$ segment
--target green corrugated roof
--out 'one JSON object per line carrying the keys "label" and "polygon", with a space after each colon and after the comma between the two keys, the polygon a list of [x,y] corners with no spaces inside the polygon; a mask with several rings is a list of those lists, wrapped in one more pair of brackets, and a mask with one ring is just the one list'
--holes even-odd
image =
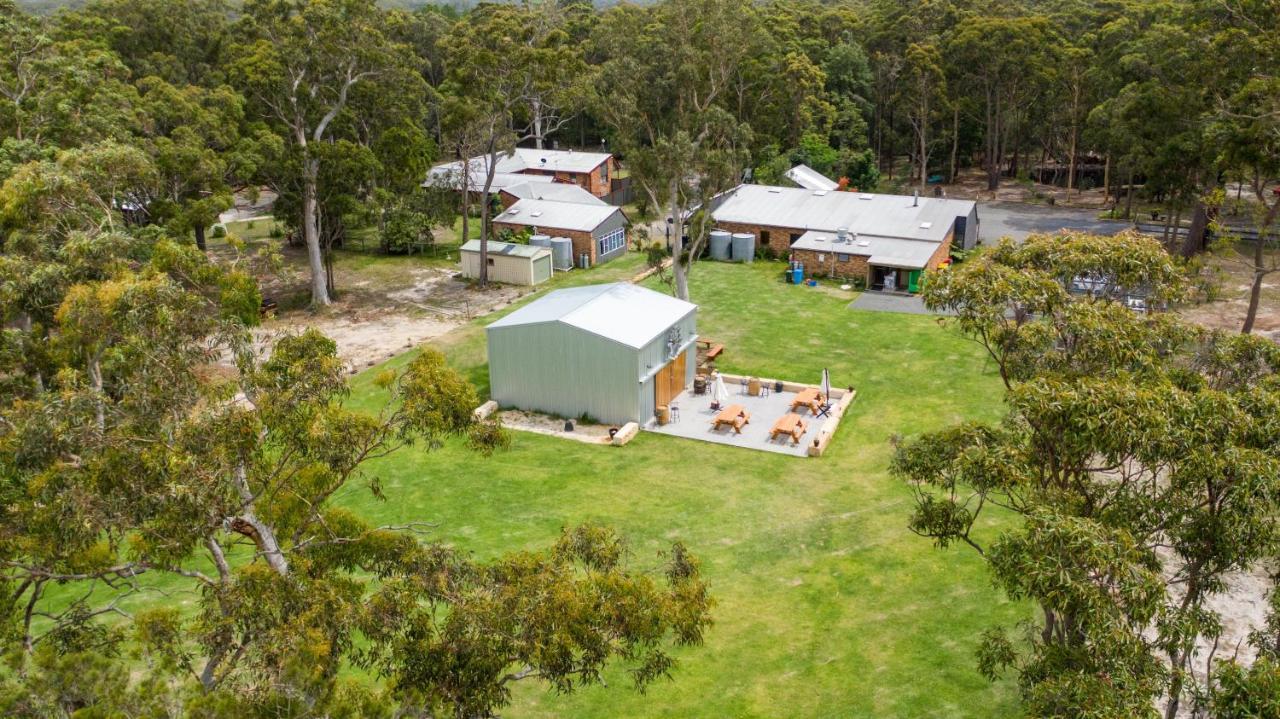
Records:
{"label": "green corrugated roof", "polygon": [[[488,254],[495,255],[515,256],[535,258],[543,254],[551,254],[551,249],[543,247],[496,241],[488,241]],[[462,252],[480,252],[480,240],[470,240],[461,247]]]}

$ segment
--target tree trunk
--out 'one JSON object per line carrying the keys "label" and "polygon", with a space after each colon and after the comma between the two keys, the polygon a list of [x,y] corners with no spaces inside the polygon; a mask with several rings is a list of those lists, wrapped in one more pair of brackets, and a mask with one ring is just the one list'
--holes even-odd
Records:
{"label": "tree trunk", "polygon": [[959,119],[959,110],[957,104],[953,109],[952,142],[949,167],[948,184],[954,183],[957,176],[958,137]]}
{"label": "tree trunk", "polygon": [[1106,154],[1104,162],[1104,204],[1110,201],[1112,196],[1110,184],[1111,176],[1111,158],[1110,154]]}
{"label": "tree trunk", "polygon": [[1128,173],[1128,180],[1126,194],[1125,219],[1130,219],[1132,215],[1133,189],[1133,185],[1135,177],[1135,171],[1131,166]]}
{"label": "tree trunk", "polygon": [[1191,257],[1205,248],[1205,237],[1207,229],[1208,219],[1207,208],[1203,200],[1197,200],[1193,213],[1190,227],[1181,247],[1181,253],[1183,257]]}
{"label": "tree trunk", "polygon": [[204,225],[202,222],[198,222],[194,228],[194,234],[196,245],[201,252],[207,252],[206,237],[206,230]]}
{"label": "tree trunk", "polygon": [[1258,228],[1258,235],[1254,250],[1254,274],[1250,292],[1250,299],[1244,324],[1241,330],[1242,334],[1250,334],[1255,323],[1264,279],[1268,273],[1265,263],[1265,249],[1268,231],[1271,226],[1276,220],[1277,212],[1280,208],[1280,198],[1277,198],[1268,211],[1262,223]]}
{"label": "tree trunk", "polygon": [[534,97],[531,101],[533,133],[535,142],[536,149],[544,149],[544,144],[543,129],[544,121],[542,109],[542,104],[540,98]]}
{"label": "tree trunk", "polygon": [[669,204],[673,225],[674,235],[672,239],[673,275],[675,294],[677,298],[688,301],[689,297],[688,282],[686,261],[692,264],[693,258],[684,259],[684,218],[678,206],[678,182],[673,180],[670,185],[669,196]]}
{"label": "tree trunk", "polygon": [[328,283],[319,234],[317,190],[319,167],[319,160],[309,157],[304,160],[303,187],[303,231],[311,274],[312,307],[329,306],[332,302],[328,290]]}
{"label": "tree trunk", "polygon": [[1075,187],[1076,169],[1077,137],[1078,132],[1076,126],[1075,120],[1073,115],[1073,123],[1071,131],[1070,153],[1068,167],[1068,172],[1067,189],[1065,202],[1069,204],[1071,200],[1073,191]]}

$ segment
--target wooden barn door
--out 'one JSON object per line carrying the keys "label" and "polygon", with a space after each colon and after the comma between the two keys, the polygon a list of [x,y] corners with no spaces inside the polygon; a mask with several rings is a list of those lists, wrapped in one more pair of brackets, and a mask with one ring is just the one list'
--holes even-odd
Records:
{"label": "wooden barn door", "polygon": [[685,353],[681,353],[678,357],[667,364],[654,377],[655,392],[655,407],[667,405],[682,391],[686,365]]}

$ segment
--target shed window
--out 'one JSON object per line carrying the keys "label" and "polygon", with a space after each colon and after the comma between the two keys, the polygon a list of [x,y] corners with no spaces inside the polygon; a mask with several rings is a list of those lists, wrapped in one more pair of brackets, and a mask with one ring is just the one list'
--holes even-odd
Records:
{"label": "shed window", "polygon": [[600,177],[603,182],[609,182],[609,174],[608,163],[607,161],[601,165],[600,172]]}
{"label": "shed window", "polygon": [[601,237],[598,241],[598,251],[601,255],[616,251],[625,245],[625,228],[618,228]]}
{"label": "shed window", "polygon": [[494,266],[495,262],[494,258],[490,257],[487,258],[487,265],[490,266]]}

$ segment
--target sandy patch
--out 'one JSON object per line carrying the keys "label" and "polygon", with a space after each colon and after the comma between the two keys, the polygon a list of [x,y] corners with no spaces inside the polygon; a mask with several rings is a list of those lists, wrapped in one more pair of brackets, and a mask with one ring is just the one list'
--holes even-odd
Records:
{"label": "sandy patch", "polygon": [[429,316],[412,317],[396,313],[380,316],[325,317],[315,316],[308,318],[292,317],[271,321],[255,332],[255,341],[259,351],[265,353],[278,337],[285,333],[295,333],[307,328],[317,329],[336,343],[339,355],[353,372],[393,357],[417,345],[443,335],[458,326],[458,321]]}
{"label": "sandy patch", "polygon": [[610,444],[609,425],[573,422],[574,428],[572,432],[565,431],[565,420],[546,415],[519,410],[506,410],[499,413],[503,425],[508,428],[579,441],[584,443],[606,445]]}

